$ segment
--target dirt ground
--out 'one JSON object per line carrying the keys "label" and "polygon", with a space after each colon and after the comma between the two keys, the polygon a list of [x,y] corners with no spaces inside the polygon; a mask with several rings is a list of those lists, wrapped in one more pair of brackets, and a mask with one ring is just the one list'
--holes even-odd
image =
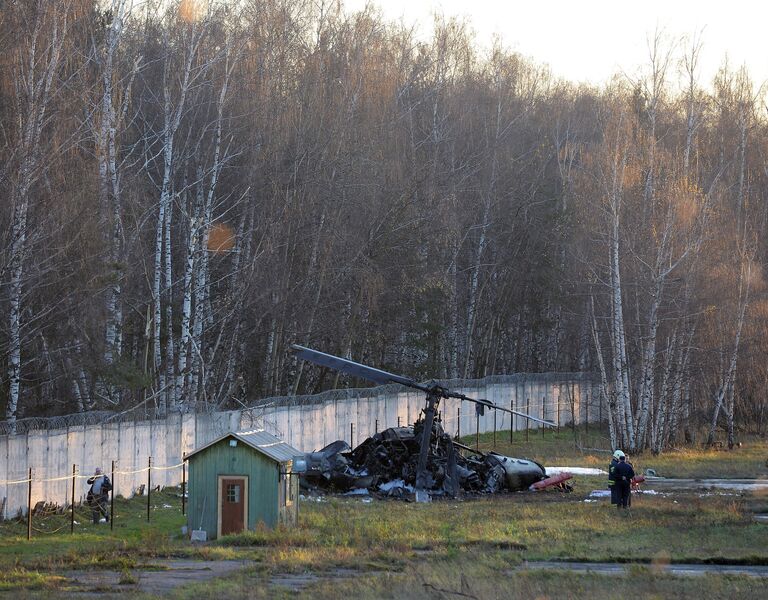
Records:
{"label": "dirt ground", "polygon": [[61,573],[68,581],[69,593],[90,595],[115,592],[141,592],[156,595],[165,595],[180,586],[209,580],[216,577],[223,577],[235,571],[252,566],[252,561],[229,560],[215,561],[179,560],[154,560],[139,569],[133,569],[121,572],[108,570],[84,570],[68,571]]}

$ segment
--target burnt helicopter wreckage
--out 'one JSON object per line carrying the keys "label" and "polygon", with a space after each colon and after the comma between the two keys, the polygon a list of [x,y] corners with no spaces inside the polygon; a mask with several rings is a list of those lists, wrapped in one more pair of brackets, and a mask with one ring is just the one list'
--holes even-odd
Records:
{"label": "burnt helicopter wreckage", "polygon": [[298,345],[293,345],[292,349],[298,357],[324,367],[336,370],[380,384],[396,383],[423,391],[426,396],[426,404],[414,426],[390,428],[377,433],[353,449],[343,440],[335,441],[319,451],[306,454],[307,469],[303,479],[305,486],[341,492],[362,488],[392,496],[405,496],[413,493],[417,502],[428,502],[432,496],[456,497],[461,491],[487,493],[533,489],[562,484],[570,475],[547,478],[545,468],[535,461],[475,450],[456,441],[444,431],[437,409],[442,399],[454,398],[475,403],[480,414],[487,408],[506,412],[550,426],[554,423],[497,405],[485,399],[475,399],[450,390],[433,381],[423,385],[411,379]]}

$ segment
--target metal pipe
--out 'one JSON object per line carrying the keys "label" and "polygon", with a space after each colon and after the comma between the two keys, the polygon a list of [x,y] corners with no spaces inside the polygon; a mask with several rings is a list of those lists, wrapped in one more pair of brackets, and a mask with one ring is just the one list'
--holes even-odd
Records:
{"label": "metal pipe", "polygon": [[475,449],[469,446],[463,444],[459,442],[453,441],[453,445],[458,448],[481,456],[486,456],[486,453],[483,452]]}

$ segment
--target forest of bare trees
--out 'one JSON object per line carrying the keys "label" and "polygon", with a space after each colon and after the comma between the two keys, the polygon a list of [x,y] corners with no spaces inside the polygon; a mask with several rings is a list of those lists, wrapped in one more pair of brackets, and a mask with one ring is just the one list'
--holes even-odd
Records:
{"label": "forest of bare trees", "polygon": [[614,446],[660,451],[684,440],[735,442],[740,432],[766,432],[768,294],[763,273],[768,251],[768,123],[764,93],[744,69],[724,63],[713,82],[699,80],[700,39],[650,38],[647,63],[637,77],[619,75],[599,89],[555,79],[546,68],[487,39],[477,44],[467,23],[437,17],[433,36],[426,43],[401,24],[388,23],[373,9],[348,15],[335,0],[276,0],[133,2],[129,0],[6,0],[0,3],[0,400],[4,419],[136,407],[155,413],[229,408],[265,397],[360,385],[347,377],[302,366],[287,350],[295,342],[420,378],[469,378],[512,372],[589,371],[600,381]]}

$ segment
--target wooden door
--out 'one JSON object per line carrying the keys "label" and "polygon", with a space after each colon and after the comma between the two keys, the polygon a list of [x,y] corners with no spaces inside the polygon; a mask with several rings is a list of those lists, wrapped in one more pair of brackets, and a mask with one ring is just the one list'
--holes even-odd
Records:
{"label": "wooden door", "polygon": [[241,532],[245,529],[246,507],[246,478],[231,478],[223,477],[221,480],[221,528],[220,535],[224,535]]}

